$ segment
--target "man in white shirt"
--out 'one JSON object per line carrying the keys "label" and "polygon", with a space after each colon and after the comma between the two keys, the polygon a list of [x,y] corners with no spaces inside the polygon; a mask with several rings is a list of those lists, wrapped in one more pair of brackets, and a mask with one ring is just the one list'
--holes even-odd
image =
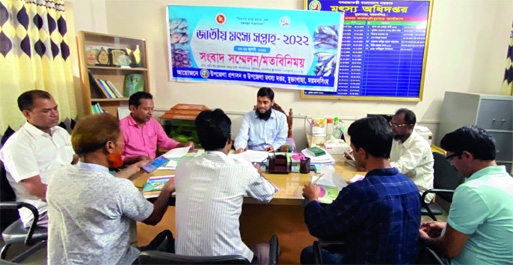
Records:
{"label": "man in white shirt", "polygon": [[247,150],[256,150],[273,152],[280,149],[280,147],[286,143],[288,128],[287,118],[282,112],[274,110],[272,107],[275,103],[274,98],[274,93],[272,89],[267,87],[261,87],[257,94],[257,101],[256,110],[246,113],[242,122],[240,130],[235,140],[234,145],[237,154]]}
{"label": "man in white shirt", "polygon": [[207,151],[203,155],[182,161],[178,166],[175,172],[177,235],[175,248],[177,254],[201,256],[241,255],[250,260],[265,265],[268,261],[269,247],[262,247],[262,244],[249,248],[242,242],[239,227],[239,219],[242,209],[243,198],[247,196],[268,203],[272,198],[277,189],[261,175],[258,168],[245,161],[227,155],[232,147],[231,132],[231,121],[225,113],[219,109],[202,111],[195,120],[196,127],[201,145]]}
{"label": "man in white shirt", "polygon": [[[23,93],[18,98],[18,106],[27,120],[25,124],[9,138],[0,151],[0,159],[6,168],[8,180],[15,193],[17,201],[26,202],[35,206],[39,213],[39,220],[38,225],[46,227],[48,225],[46,196],[47,186],[50,177],[55,170],[63,166],[76,163],[78,159],[73,150],[69,133],[64,129],[58,126],[59,120],[58,107],[52,96],[48,92],[40,90],[32,90]],[[31,225],[33,218],[32,212],[25,208],[21,208],[19,212],[21,220],[26,227]]]}
{"label": "man in white shirt", "polygon": [[[433,189],[434,168],[433,170],[434,161],[430,145],[425,139],[414,131],[414,127],[416,122],[416,116],[411,110],[404,108],[397,110],[390,123],[394,136],[394,140],[392,144],[392,149],[390,155],[391,166],[397,168],[399,172],[409,177],[415,183],[419,190],[420,194],[429,189]],[[428,194],[425,198],[425,202],[430,202],[435,194]]]}

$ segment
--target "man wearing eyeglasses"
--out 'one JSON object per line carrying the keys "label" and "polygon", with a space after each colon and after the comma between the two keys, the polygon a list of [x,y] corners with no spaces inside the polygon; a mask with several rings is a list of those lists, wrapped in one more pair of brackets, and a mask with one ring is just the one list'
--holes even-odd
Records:
{"label": "man wearing eyeglasses", "polygon": [[[390,155],[391,166],[397,168],[399,172],[409,177],[415,183],[419,190],[420,194],[433,187],[434,171],[433,167],[434,161],[429,142],[415,132],[414,127],[416,123],[416,116],[411,110],[404,108],[397,110],[390,123],[394,135],[394,139]],[[429,193],[425,198],[425,202],[430,202],[434,195]]]}
{"label": "man wearing eyeglasses", "polygon": [[505,166],[497,166],[495,161],[496,151],[494,140],[486,131],[475,126],[465,126],[444,136],[441,141],[441,147],[447,151],[447,160],[468,179],[455,190],[447,222],[422,222],[420,232],[420,239],[436,249],[440,250],[449,257],[453,257],[452,264],[512,264],[513,260],[513,179],[507,172]]}

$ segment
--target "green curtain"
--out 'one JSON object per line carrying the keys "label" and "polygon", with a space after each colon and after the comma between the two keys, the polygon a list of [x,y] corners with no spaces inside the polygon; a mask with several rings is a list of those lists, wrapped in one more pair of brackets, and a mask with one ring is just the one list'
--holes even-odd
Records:
{"label": "green curtain", "polygon": [[73,78],[69,42],[67,35],[67,30],[64,6],[64,0],[34,0],[30,1],[14,0],[0,0],[0,132],[4,132],[9,126],[16,129],[22,125],[25,120],[17,106],[17,97],[23,92],[35,89],[44,90],[52,94],[59,106],[61,120],[76,118],[77,113],[73,82]]}

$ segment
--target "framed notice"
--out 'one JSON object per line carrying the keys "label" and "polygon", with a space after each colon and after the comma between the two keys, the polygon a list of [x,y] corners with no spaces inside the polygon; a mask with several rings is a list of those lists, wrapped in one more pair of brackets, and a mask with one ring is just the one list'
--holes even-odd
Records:
{"label": "framed notice", "polygon": [[330,99],[379,100],[404,101],[421,101],[422,97],[431,15],[433,2],[429,0],[409,1],[351,1],[329,0],[305,0],[305,9],[312,11],[344,12],[344,18],[343,33],[337,83],[335,92],[305,90],[301,92],[301,98]]}
{"label": "framed notice", "polygon": [[342,34],[343,13],[335,12],[313,12],[302,10],[285,10],[221,7],[187,6],[167,6],[167,16],[170,70],[171,81],[194,82],[211,82],[265,86],[293,89],[305,89],[328,92],[335,91],[338,77]]}

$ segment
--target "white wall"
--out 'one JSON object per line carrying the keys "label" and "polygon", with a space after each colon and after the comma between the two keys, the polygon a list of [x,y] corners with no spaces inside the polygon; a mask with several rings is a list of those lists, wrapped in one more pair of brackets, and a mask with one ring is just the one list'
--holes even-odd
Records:
{"label": "white wall", "polygon": [[[300,147],[305,144],[303,122],[298,116],[338,116],[350,121],[364,116],[368,113],[392,113],[400,107],[407,107],[413,110],[422,125],[427,125],[435,134],[445,90],[499,94],[502,81],[510,27],[513,20],[513,0],[435,0],[431,27],[423,101],[418,103],[323,100],[301,99],[298,91],[275,89],[277,102],[286,109],[292,108],[298,117],[294,121],[294,136]],[[88,26],[92,22],[87,20],[88,15],[98,20],[104,13],[108,33],[147,39],[149,56],[150,88],[155,97],[155,104],[158,110],[166,110],[178,103],[203,104],[211,108],[221,108],[228,112],[234,120],[233,131],[238,130],[241,118],[240,114],[250,110],[255,103],[258,87],[169,82],[169,78],[165,5],[199,5],[294,9],[302,9],[303,0],[263,0],[259,1],[239,0],[198,1],[174,0],[73,0],[85,8],[80,17],[75,14],[76,25]],[[103,28],[100,21],[89,26],[102,32]],[[94,2],[88,10],[85,2]],[[83,11],[75,5],[75,12]]]}

